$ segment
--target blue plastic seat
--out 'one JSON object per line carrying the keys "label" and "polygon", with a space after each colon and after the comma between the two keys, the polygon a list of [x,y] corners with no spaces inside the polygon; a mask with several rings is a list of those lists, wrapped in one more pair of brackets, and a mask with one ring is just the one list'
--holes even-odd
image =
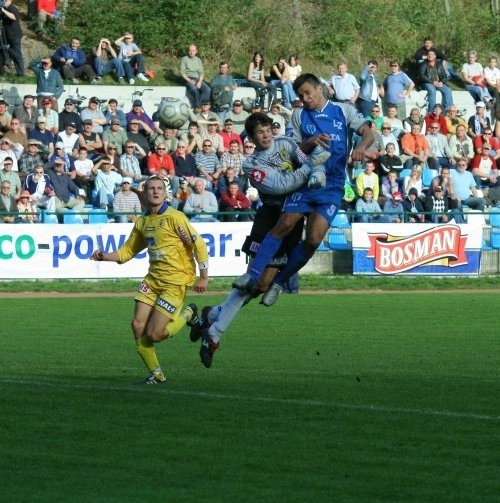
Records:
{"label": "blue plastic seat", "polygon": [[491,209],[489,216],[489,222],[492,227],[495,227],[500,228],[500,207],[496,207]]}
{"label": "blue plastic seat", "polygon": [[81,214],[77,213],[76,213],[72,210],[66,210],[63,215],[63,220],[64,224],[83,224],[83,218]]}
{"label": "blue plastic seat", "polygon": [[500,229],[492,229],[491,231],[490,240],[490,244],[493,249],[500,249]]}
{"label": "blue plastic seat", "polygon": [[404,168],[399,174],[399,178],[402,179],[403,179],[411,174],[411,169],[409,168]]}
{"label": "blue plastic seat", "polygon": [[333,220],[331,224],[331,228],[347,228],[351,227],[351,225],[348,219],[346,212],[343,210],[339,210],[337,214]]}
{"label": "blue plastic seat", "polygon": [[59,223],[57,215],[54,213],[50,213],[43,211],[42,210],[41,219],[42,223],[51,224],[57,224]]}
{"label": "blue plastic seat", "polygon": [[350,249],[344,231],[340,229],[331,229],[328,235],[328,245],[331,250],[346,250]]}
{"label": "blue plastic seat", "polygon": [[103,209],[97,208],[99,209],[93,208],[88,214],[88,223],[90,224],[107,223],[108,219],[106,211]]}
{"label": "blue plastic seat", "polygon": [[432,183],[432,179],[437,176],[439,174],[437,170],[433,169],[424,169],[422,172],[422,183],[423,187],[430,187]]}

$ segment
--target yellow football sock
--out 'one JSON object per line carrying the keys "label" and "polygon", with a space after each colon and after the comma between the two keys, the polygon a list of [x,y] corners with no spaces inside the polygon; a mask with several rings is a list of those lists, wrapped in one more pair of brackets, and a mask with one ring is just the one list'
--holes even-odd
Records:
{"label": "yellow football sock", "polygon": [[137,346],[137,350],[144,363],[150,372],[155,375],[156,380],[163,380],[165,377],[162,371],[158,361],[154,343],[144,336],[140,337],[142,338],[136,340]]}
{"label": "yellow football sock", "polygon": [[185,325],[187,321],[184,311],[177,318],[169,322],[166,327],[166,332],[168,332],[168,337],[170,338],[172,337],[180,331]]}

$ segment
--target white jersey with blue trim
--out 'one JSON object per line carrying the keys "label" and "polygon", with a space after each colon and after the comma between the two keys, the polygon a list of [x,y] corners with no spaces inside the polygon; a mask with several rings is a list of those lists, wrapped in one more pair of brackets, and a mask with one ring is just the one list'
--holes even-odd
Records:
{"label": "white jersey with blue trim", "polygon": [[322,110],[308,110],[304,108],[294,110],[291,121],[293,128],[293,138],[298,144],[322,133],[326,133],[332,138],[328,150],[331,154],[325,165],[325,169],[327,177],[327,187],[344,187],[347,163],[350,151],[350,130],[357,131],[366,121],[351,104],[343,103],[333,103],[328,100]]}
{"label": "white jersey with blue trim", "polygon": [[243,162],[243,171],[247,175],[252,186],[258,190],[261,199],[264,204],[275,205],[281,205],[287,194],[295,191],[307,182],[311,170],[308,157],[304,154],[293,140],[284,136],[274,137],[272,146],[268,149],[260,151],[256,151]]}

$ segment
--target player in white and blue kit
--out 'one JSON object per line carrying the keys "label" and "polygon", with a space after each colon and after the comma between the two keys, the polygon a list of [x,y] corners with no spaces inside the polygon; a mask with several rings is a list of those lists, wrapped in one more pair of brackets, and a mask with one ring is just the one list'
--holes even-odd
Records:
{"label": "player in white and blue kit", "polygon": [[296,223],[304,214],[308,216],[305,239],[298,244],[289,256],[286,266],[279,272],[271,286],[262,299],[262,304],[271,305],[276,301],[285,281],[303,267],[313,255],[327,231],[341,204],[350,149],[350,133],[355,130],[362,139],[350,155],[353,161],[363,161],[364,151],[373,143],[374,137],[368,122],[358,114],[354,107],[349,104],[329,102],[325,96],[322,85],[318,78],[312,74],[302,74],[294,81],[294,89],[305,106],[294,111],[292,118],[294,137],[303,152],[309,154],[318,146],[326,150],[331,154],[325,164],[326,184],[322,188],[303,187],[287,197],[283,208],[283,212],[275,227],[267,234],[248,272],[233,283],[233,287],[245,291],[253,291],[265,267],[280,246],[283,238],[289,233]]}

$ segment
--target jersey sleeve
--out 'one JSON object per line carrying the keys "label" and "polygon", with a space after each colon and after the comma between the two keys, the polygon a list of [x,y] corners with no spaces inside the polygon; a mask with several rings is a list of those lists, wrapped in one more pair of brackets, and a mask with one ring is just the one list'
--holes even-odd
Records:
{"label": "jersey sleeve", "polygon": [[130,235],[127,240],[122,247],[117,250],[117,253],[119,258],[118,263],[122,264],[130,260],[143,250],[146,246],[143,233],[141,229],[141,224],[143,223],[143,219],[139,218],[135,223]]}

